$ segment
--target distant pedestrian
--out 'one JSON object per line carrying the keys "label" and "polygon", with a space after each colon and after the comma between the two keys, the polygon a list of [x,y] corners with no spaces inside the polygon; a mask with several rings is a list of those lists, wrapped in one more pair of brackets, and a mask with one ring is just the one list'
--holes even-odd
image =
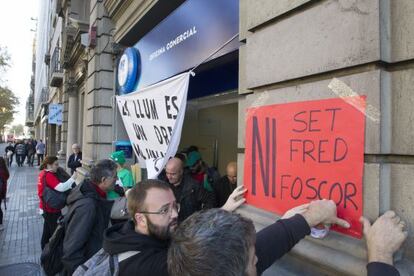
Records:
{"label": "distant pedestrian", "polygon": [[43,139],[40,139],[36,146],[37,161],[37,166],[40,166],[41,162],[43,162],[45,151],[46,146],[45,145],[42,140]]}
{"label": "distant pedestrian", "polygon": [[18,141],[15,146],[16,161],[19,167],[22,167],[23,165],[26,153],[26,148],[22,141]]}
{"label": "distant pedestrian", "polygon": [[35,147],[32,141],[28,140],[26,145],[27,159],[27,163],[29,166],[33,166],[35,151]]}
{"label": "distant pedestrian", "polygon": [[5,147],[5,152],[7,157],[9,168],[12,164],[12,162],[15,149],[11,142],[10,142],[6,148]]}
{"label": "distant pedestrian", "polygon": [[68,160],[67,166],[71,169],[71,173],[73,174],[76,170],[77,168],[82,166],[81,162],[82,158],[82,153],[79,145],[75,143],[75,144],[72,145],[72,148],[73,154],[71,154]]}
{"label": "distant pedestrian", "polygon": [[3,212],[1,208],[1,204],[3,200],[6,200],[7,186],[7,181],[9,177],[9,172],[7,168],[5,159],[2,157],[0,157],[0,231],[4,230],[3,221]]}
{"label": "distant pedestrian", "polygon": [[46,186],[60,192],[64,192],[70,190],[75,181],[76,175],[64,182],[60,182],[56,174],[59,167],[58,158],[54,156],[47,156],[44,161],[40,167],[41,171],[38,178],[38,186],[39,206],[41,210],[44,220],[43,231],[41,241],[42,250],[49,240],[55,230],[57,226],[57,222],[61,214],[61,210],[50,207],[47,203],[43,202],[42,198],[43,194],[44,187]]}

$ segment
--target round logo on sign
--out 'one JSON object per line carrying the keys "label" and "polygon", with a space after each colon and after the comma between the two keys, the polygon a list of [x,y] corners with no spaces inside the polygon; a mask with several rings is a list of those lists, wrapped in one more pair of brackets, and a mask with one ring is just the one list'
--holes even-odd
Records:
{"label": "round logo on sign", "polygon": [[134,90],[138,83],[141,70],[141,64],[140,55],[138,50],[132,47],[125,50],[119,62],[118,67],[118,72],[117,77],[119,88],[120,94],[126,94],[131,92]]}

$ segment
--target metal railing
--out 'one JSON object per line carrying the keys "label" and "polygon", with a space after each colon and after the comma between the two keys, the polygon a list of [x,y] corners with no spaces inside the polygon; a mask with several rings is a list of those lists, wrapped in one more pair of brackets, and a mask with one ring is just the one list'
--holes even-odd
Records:
{"label": "metal railing", "polygon": [[56,47],[51,58],[50,63],[50,79],[54,73],[62,73],[63,71],[63,69],[61,65],[60,56],[60,47]]}
{"label": "metal railing", "polygon": [[49,88],[47,87],[43,87],[41,92],[40,101],[41,104],[45,104],[48,103],[49,99]]}

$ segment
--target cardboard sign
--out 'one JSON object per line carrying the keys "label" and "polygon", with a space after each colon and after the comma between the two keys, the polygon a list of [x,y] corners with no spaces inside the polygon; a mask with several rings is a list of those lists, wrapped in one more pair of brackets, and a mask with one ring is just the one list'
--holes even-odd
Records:
{"label": "cardboard sign", "polygon": [[140,166],[147,169],[148,178],[156,178],[163,168],[170,157],[175,155],[180,141],[181,133],[186,107],[189,78],[189,73],[184,73],[143,89],[123,96],[117,96],[116,99],[121,116],[133,149],[138,159]]}
{"label": "cardboard sign", "polygon": [[248,203],[255,206],[281,215],[288,210],[296,206],[318,199],[333,199],[337,205],[339,217],[345,219],[351,224],[351,228],[347,230],[334,226],[332,229],[361,239],[362,233],[362,227],[358,220],[362,214],[363,208],[362,184],[363,176],[365,115],[361,111],[365,111],[365,97],[354,97],[353,101],[361,105],[358,110],[342,99],[332,99],[265,106],[247,109],[247,114],[244,182],[248,190],[246,198]]}

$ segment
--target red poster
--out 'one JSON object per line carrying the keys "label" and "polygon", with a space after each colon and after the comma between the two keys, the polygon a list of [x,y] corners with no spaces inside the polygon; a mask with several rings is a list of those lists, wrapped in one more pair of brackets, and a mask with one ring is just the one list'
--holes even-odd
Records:
{"label": "red poster", "polygon": [[[248,204],[276,213],[280,215],[294,207],[318,199],[331,199],[336,202],[338,210],[338,216],[346,220],[352,225],[348,231],[335,226],[331,229],[359,238],[362,238],[362,227],[358,220],[362,214],[363,208],[363,189],[362,184],[364,159],[365,97],[354,97],[345,99],[331,99],[264,106],[247,110],[244,182],[248,190],[246,198]],[[348,103],[350,101],[359,103],[358,109]]]}

